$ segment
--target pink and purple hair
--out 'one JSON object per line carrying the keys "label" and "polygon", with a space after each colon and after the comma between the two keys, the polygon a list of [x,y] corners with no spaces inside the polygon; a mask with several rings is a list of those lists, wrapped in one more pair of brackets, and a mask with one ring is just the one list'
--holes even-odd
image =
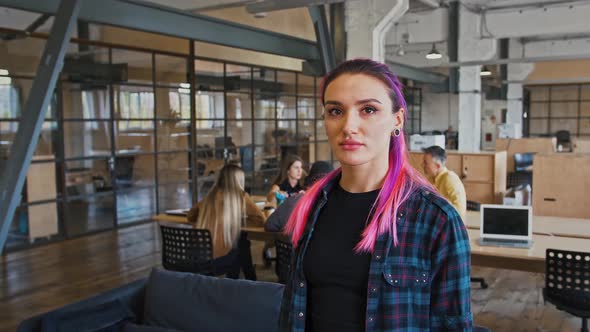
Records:
{"label": "pink and purple hair", "polygon": [[[393,236],[394,244],[398,244],[396,224],[396,216],[399,208],[416,189],[430,186],[427,181],[409,164],[403,129],[399,137],[391,137],[389,147],[389,167],[381,189],[369,215],[368,223],[363,232],[361,241],[355,247],[356,252],[372,252],[377,238],[380,234],[388,233]],[[386,65],[369,59],[355,59],[344,62],[324,77],[320,90],[323,105],[326,87],[338,77],[345,74],[353,75],[358,74],[368,75],[381,81],[388,90],[393,106],[394,113],[407,106],[402,93],[403,86]],[[291,236],[292,244],[296,247],[304,231],[310,213],[324,186],[338,176],[342,172],[340,167],[325,176],[308,189],[306,193],[298,202],[291,215],[285,228],[285,232]]]}

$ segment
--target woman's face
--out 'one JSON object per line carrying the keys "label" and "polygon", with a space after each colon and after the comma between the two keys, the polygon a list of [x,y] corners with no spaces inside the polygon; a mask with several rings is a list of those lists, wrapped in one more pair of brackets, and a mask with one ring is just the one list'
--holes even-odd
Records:
{"label": "woman's face", "polygon": [[393,103],[389,96],[386,86],[379,80],[371,76],[363,74],[343,74],[331,82],[327,87],[324,95],[325,121],[325,127],[330,144],[336,158],[342,165],[353,166],[368,164],[388,163],[389,148],[390,138],[395,127],[402,129],[404,109],[393,114]]}
{"label": "woman's face", "polygon": [[302,176],[302,163],[299,161],[295,161],[289,168],[287,174],[290,179],[296,180],[300,180]]}

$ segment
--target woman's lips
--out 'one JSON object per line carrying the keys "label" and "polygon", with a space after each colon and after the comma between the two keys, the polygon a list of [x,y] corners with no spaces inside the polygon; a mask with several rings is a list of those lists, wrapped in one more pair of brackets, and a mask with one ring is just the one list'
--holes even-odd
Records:
{"label": "woman's lips", "polygon": [[363,145],[362,143],[352,140],[348,140],[339,144],[342,149],[346,151],[353,151],[358,149],[362,147]]}

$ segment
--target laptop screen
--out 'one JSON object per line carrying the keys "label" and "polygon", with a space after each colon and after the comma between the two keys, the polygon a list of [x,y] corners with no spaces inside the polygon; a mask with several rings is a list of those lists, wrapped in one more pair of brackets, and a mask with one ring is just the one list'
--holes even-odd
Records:
{"label": "laptop screen", "polygon": [[532,214],[530,207],[521,207],[501,205],[482,205],[482,227],[481,232],[483,237],[511,239],[523,239],[530,238],[532,232],[531,228],[532,222],[530,219]]}

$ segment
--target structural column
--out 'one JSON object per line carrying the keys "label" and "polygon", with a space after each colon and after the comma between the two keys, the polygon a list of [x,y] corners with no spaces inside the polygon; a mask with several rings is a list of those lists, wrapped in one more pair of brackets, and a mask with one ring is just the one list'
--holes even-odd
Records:
{"label": "structural column", "polygon": [[384,62],[385,58],[385,35],[390,30],[393,25],[409,8],[409,0],[354,0],[346,2],[345,13],[345,22],[347,37],[347,51],[346,58],[350,59],[362,57]]}
{"label": "structural column", "polygon": [[[481,66],[461,66],[459,70],[459,108],[458,121],[459,145],[458,147],[460,151],[476,151],[480,150],[481,142],[481,107],[482,102],[480,70],[481,72]],[[468,11],[465,7],[460,7],[459,12],[458,62],[473,61],[478,61],[490,59],[496,54],[496,39],[482,39],[480,36],[480,17],[477,15]]]}
{"label": "structural column", "polygon": [[[522,137],[523,100],[523,86],[521,82],[525,80],[534,68],[534,63],[512,63],[507,65],[507,78],[509,83],[507,93],[507,108],[506,123],[516,125],[516,132],[513,138],[517,138]],[[523,47],[521,43],[514,39],[509,42],[509,57],[519,57],[523,51]]]}

